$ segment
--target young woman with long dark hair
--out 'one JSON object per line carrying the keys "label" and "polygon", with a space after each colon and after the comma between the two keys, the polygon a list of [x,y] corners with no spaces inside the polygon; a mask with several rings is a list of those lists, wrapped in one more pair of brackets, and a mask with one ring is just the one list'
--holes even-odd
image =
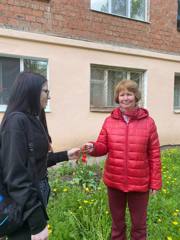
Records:
{"label": "young woman with long dark hair", "polygon": [[[7,194],[23,208],[23,215],[24,223],[22,227],[7,237],[10,240],[44,240],[48,239],[48,232],[47,223],[48,217],[46,212],[46,208],[50,191],[47,174],[47,167],[69,159],[75,159],[79,157],[80,149],[78,148],[74,148],[68,151],[49,153],[51,140],[49,136],[44,109],[46,106],[49,96],[47,81],[44,77],[38,74],[27,72],[21,72],[17,78],[13,86],[8,105],[1,124],[0,134],[1,140],[1,163],[3,175],[3,184],[6,186]],[[32,138],[34,163],[33,167],[29,172],[29,132],[32,133]],[[34,177],[36,180],[34,183]]]}

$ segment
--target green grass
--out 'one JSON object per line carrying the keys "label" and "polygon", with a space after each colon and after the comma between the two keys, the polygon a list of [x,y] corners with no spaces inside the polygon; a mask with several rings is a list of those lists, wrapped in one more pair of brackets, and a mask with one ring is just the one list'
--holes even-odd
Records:
{"label": "green grass", "polygon": [[[49,224],[50,240],[106,240],[110,239],[111,220],[107,203],[107,197],[106,188],[100,179],[102,170],[102,165],[85,166],[80,164],[78,168],[74,168],[67,163],[58,168],[50,170],[49,175],[52,191],[48,209],[50,219]],[[179,177],[180,173],[180,150],[176,149],[171,149],[162,152],[163,188],[156,196],[150,198],[148,213],[148,240],[180,240],[180,224],[179,220],[180,214],[180,181]],[[130,225],[129,214],[127,214],[128,229],[129,231]]]}

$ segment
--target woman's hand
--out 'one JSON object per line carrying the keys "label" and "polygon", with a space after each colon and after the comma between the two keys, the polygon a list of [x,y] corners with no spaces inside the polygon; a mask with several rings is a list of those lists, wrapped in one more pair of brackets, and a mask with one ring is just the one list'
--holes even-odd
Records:
{"label": "woman's hand", "polygon": [[89,143],[85,143],[83,146],[84,150],[88,153],[90,153],[94,150],[94,146],[93,143],[87,142]]}
{"label": "woman's hand", "polygon": [[157,194],[157,190],[151,189],[150,190],[150,195],[155,196]]}
{"label": "woman's hand", "polygon": [[46,226],[40,233],[33,235],[31,235],[31,240],[48,240],[48,226]]}
{"label": "woman's hand", "polygon": [[53,144],[49,143],[49,147],[48,151],[50,152],[54,152],[53,149],[52,145]]}
{"label": "woman's hand", "polygon": [[80,148],[73,148],[67,151],[67,152],[69,160],[74,160],[79,158],[80,156],[80,150],[81,152]]}

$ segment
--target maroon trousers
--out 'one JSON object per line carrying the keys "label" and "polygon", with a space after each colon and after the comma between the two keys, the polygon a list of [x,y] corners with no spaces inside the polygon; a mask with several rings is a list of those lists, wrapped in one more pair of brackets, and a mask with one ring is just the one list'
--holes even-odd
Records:
{"label": "maroon trousers", "polygon": [[125,214],[127,203],[130,212],[131,220],[131,240],[146,240],[147,235],[146,230],[146,229],[147,208],[149,196],[149,192],[128,192],[128,193],[120,191],[121,190],[110,188],[108,187],[109,206],[110,208],[112,219],[112,227],[111,240],[126,240],[126,231]]}

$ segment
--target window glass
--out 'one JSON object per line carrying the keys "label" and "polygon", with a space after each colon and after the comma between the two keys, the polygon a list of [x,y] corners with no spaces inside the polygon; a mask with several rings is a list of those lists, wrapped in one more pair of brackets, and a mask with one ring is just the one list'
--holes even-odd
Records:
{"label": "window glass", "polygon": [[110,11],[108,10],[109,8],[109,0],[91,0],[91,8],[98,11],[106,12]]}
{"label": "window glass", "polygon": [[0,57],[0,105],[7,105],[9,97],[11,87],[13,83],[13,82],[20,71],[20,59],[16,58],[2,57]]}
{"label": "window glass", "polygon": [[[90,94],[91,106],[97,107],[101,107],[105,106],[105,76],[104,78],[105,73],[103,69],[99,69],[93,68],[91,71],[91,87]],[[103,90],[103,94],[102,92]]]}
{"label": "window glass", "polygon": [[180,32],[180,0],[178,0],[178,9],[177,22],[177,28]]}
{"label": "window glass", "polygon": [[138,20],[145,20],[145,0],[131,0],[131,16],[129,17],[137,19]]}
{"label": "window glass", "polygon": [[176,110],[180,110],[180,76],[175,76],[174,92],[174,109]]}
{"label": "window glass", "polygon": [[42,75],[47,78],[47,61],[36,60],[28,59],[24,59],[24,71],[30,71],[36,73],[38,73]]}
{"label": "window glass", "polygon": [[141,99],[138,104],[139,106],[143,106],[144,92],[142,90],[144,86],[143,85],[143,72],[130,72],[130,79],[134,81],[138,84],[138,86],[141,91]]}
{"label": "window glass", "polygon": [[135,19],[139,20],[144,21],[147,19],[147,9],[148,4],[147,4],[149,0],[91,0],[91,9],[111,14],[113,14],[126,17]]}
{"label": "window glass", "polygon": [[111,3],[111,13],[119,15],[126,16],[127,14],[127,6],[128,8],[127,4],[127,0],[112,0]]}
{"label": "window glass", "polygon": [[140,81],[142,78],[142,72],[130,72],[130,79],[134,81],[139,85],[140,85],[141,81]]}
{"label": "window glass", "polygon": [[116,106],[116,103],[114,101],[114,90],[116,86],[119,82],[120,80],[128,78],[127,77],[127,73],[122,71],[113,70],[109,70],[108,73],[108,106]]}

